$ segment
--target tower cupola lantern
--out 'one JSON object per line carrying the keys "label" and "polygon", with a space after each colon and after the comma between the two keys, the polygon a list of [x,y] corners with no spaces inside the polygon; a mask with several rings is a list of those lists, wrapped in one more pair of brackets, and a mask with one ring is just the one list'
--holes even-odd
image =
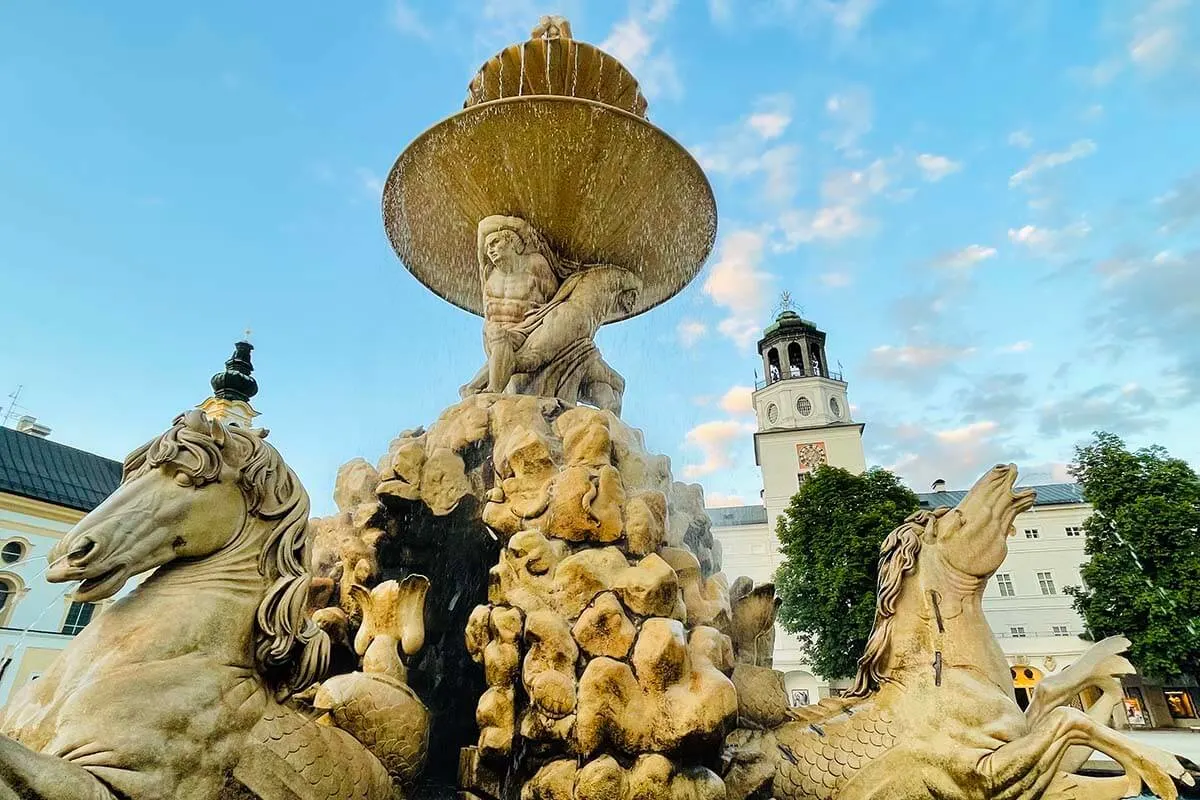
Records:
{"label": "tower cupola lantern", "polygon": [[781,380],[811,377],[820,377],[841,380],[841,376],[831,373],[825,353],[826,333],[816,328],[814,323],[802,318],[795,309],[788,292],[784,292],[781,297],[776,318],[764,331],[763,336],[758,343],[758,349],[763,360],[763,377],[757,389]]}

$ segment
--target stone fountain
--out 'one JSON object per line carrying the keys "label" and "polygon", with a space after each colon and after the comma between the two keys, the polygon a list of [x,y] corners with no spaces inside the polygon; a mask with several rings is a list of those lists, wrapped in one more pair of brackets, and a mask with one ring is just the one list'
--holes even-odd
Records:
{"label": "stone fountain", "polygon": [[[1191,778],[1174,758],[1107,728],[1128,665],[1120,637],[1099,642],[1083,659],[1040,683],[1026,712],[1016,706],[1004,660],[980,611],[982,588],[1003,560],[1013,519],[1033,498],[1014,489],[1016,467],[1000,465],[982,478],[957,508],[916,513],[882,543],[876,624],[851,690],[811,707],[790,709],[771,661],[776,603],[773,587],[725,579],[700,487],[673,481],[668,458],[647,451],[641,433],[620,418],[625,383],[594,346],[598,328],[662,304],[694,278],[713,246],[717,218],[711,188],[689,153],[646,120],[646,103],[633,76],[610,55],[574,39],[564,18],[545,17],[529,39],[489,59],[471,83],[465,108],[420,136],[398,158],[383,193],[384,226],[401,261],[437,295],[483,318],[485,362],[435,421],[400,433],[375,465],[358,458],[338,470],[334,516],[310,520],[308,495],[262,431],[190,411],[127,458],[122,486],[58,543],[46,576],[54,582],[78,581],[77,601],[111,598],[132,576],[152,572],[142,585],[98,616],[39,679],[18,694],[0,716],[0,797],[57,800],[247,799],[320,800],[455,797],[465,800],[704,800],[920,798],[1119,798],[1148,787],[1166,799]],[[1094,748],[1111,755],[1125,774],[1101,778],[1075,774]],[[1068,704],[1086,688],[1100,697],[1084,712]]]}

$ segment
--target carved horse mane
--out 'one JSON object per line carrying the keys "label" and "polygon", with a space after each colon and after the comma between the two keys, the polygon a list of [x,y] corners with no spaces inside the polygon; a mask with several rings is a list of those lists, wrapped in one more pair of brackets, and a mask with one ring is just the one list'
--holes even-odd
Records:
{"label": "carved horse mane", "polygon": [[878,574],[876,611],[874,624],[863,654],[858,661],[858,669],[854,685],[846,694],[847,697],[863,697],[878,689],[887,679],[883,672],[890,650],[892,632],[891,628],[896,606],[905,578],[915,569],[923,538],[950,509],[942,507],[931,511],[922,509],[908,516],[902,524],[890,533],[881,545]]}
{"label": "carved horse mane", "polygon": [[122,484],[167,463],[179,470],[176,479],[199,487],[218,480],[223,465],[237,469],[237,481],[247,505],[247,521],[222,549],[232,548],[245,541],[252,517],[273,523],[259,553],[258,568],[268,587],[257,609],[255,624],[255,662],[263,681],[281,697],[304,689],[322,677],[329,663],[330,644],[327,634],[316,626],[306,612],[311,576],[307,562],[307,529],[310,506],[307,492],[276,450],[265,442],[266,429],[244,429],[208,419],[203,413],[195,409],[177,417],[171,428],[130,454],[123,467]]}

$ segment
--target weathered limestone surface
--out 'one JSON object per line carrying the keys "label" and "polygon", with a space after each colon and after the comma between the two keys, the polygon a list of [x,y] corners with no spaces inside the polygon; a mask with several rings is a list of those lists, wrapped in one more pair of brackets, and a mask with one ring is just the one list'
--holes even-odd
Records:
{"label": "weathered limestone surface", "polygon": [[[671,481],[669,459],[645,451],[641,434],[610,412],[531,396],[483,393],[448,408],[429,428],[410,431],[393,441],[377,470],[358,459],[339,472],[338,516],[315,522],[322,545],[345,556],[321,561],[345,615],[371,630],[370,602],[360,589],[340,591],[346,569],[383,577],[414,568],[432,577],[430,610],[460,615],[429,645],[443,671],[465,660],[475,682],[453,681],[454,698],[425,693],[433,711],[434,764],[450,753],[454,735],[440,730],[467,701],[478,731],[457,744],[468,746],[460,776],[463,787],[482,797],[505,795],[502,786],[517,786],[522,797],[717,797],[724,791],[717,772],[721,742],[736,721],[734,614],[699,487]],[[472,574],[456,580],[479,594],[457,593],[452,602],[432,598],[440,582],[434,574],[459,557],[459,547],[478,550],[485,542],[492,561],[475,560]],[[422,531],[436,531],[454,543],[422,554]],[[411,679],[420,687],[423,666],[417,663]],[[405,563],[392,563],[394,553],[406,554]]]}

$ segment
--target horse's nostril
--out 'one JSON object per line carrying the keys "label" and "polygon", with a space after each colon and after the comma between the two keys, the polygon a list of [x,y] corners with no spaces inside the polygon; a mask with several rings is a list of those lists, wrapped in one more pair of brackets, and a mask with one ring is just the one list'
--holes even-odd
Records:
{"label": "horse's nostril", "polygon": [[75,562],[81,560],[93,551],[95,547],[95,542],[89,538],[85,538],[73,547],[68,556],[68,561]]}

